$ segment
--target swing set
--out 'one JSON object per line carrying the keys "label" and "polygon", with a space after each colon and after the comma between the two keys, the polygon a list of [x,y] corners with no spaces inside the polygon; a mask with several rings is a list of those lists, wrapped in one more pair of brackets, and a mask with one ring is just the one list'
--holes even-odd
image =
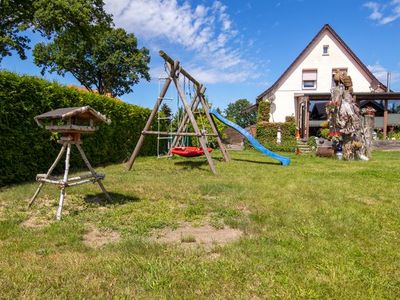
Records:
{"label": "swing set", "polygon": [[[192,76],[181,66],[180,62],[169,57],[164,51],[158,52],[165,62],[165,67],[168,74],[151,113],[142,132],[134,150],[127,164],[128,170],[131,170],[143,144],[144,140],[147,135],[154,135],[167,137],[171,137],[172,142],[169,143],[169,148],[167,156],[171,156],[174,154],[186,157],[193,157],[205,155],[207,161],[211,171],[216,174],[215,166],[210,154],[213,149],[207,146],[207,137],[215,137],[217,141],[218,146],[222,152],[224,161],[229,161],[229,155],[222,141],[221,136],[213,119],[206,99],[204,95],[206,88]],[[177,93],[177,100],[182,106],[182,110],[181,119],[178,118],[178,125],[176,131],[160,131],[159,125],[156,131],[151,131],[151,126],[157,114],[159,114],[159,109],[164,100],[168,99],[166,95],[171,83],[175,86]],[[198,139],[199,147],[183,146],[182,142],[184,137],[194,137]],[[195,116],[196,114],[200,114],[199,118],[200,122],[204,117],[209,124],[211,129],[209,134],[205,128],[204,123],[205,122],[201,122],[202,127],[200,128]],[[188,132],[189,125],[191,125],[193,132]],[[186,92],[186,86],[189,86],[189,93]],[[194,95],[191,95],[191,87]]]}

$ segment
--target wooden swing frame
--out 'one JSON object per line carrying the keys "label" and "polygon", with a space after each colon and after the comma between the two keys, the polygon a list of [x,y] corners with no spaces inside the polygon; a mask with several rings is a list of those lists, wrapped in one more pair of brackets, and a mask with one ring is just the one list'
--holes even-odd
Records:
{"label": "wooden swing frame", "polygon": [[[207,150],[206,136],[211,136],[216,137],[218,145],[223,155],[224,162],[230,161],[229,155],[222,141],[221,136],[213,119],[209,111],[209,108],[204,94],[206,89],[203,84],[199,82],[182,67],[179,61],[174,60],[161,50],[158,54],[164,59],[169,75],[166,79],[151,113],[142,132],[134,150],[127,164],[128,170],[131,170],[143,144],[146,135],[169,135],[174,136],[168,155],[172,155],[171,149],[177,147],[183,136],[196,136],[199,140],[200,146],[203,150],[211,171],[216,174],[215,166],[210,154]],[[175,85],[179,98],[182,102],[184,110],[184,114],[176,132],[149,131],[151,125],[156,115],[172,82]],[[200,104],[201,104],[207,119],[211,127],[212,133],[207,133],[200,130],[196,120],[194,114]],[[179,79],[181,75],[187,80],[192,83],[195,88],[195,93],[189,103],[187,99]],[[193,126],[194,132],[186,132],[189,123]]]}

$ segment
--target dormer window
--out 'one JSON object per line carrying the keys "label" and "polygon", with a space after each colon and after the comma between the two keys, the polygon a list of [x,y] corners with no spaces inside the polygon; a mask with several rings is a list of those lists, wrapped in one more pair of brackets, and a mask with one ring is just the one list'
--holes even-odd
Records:
{"label": "dormer window", "polygon": [[328,56],[329,54],[329,45],[324,45],[323,48],[323,54],[322,55],[324,56]]}
{"label": "dormer window", "polygon": [[303,70],[302,75],[302,89],[316,89],[317,87],[317,70],[315,69],[311,69],[313,70]]}

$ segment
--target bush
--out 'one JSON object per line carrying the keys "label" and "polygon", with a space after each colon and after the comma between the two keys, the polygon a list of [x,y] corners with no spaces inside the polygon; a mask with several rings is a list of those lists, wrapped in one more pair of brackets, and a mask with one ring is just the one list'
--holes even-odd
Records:
{"label": "bush", "polygon": [[329,135],[330,131],[329,128],[321,128],[319,131],[320,138],[321,137],[325,139],[329,139],[330,138]]}
{"label": "bush", "polygon": [[[127,159],[133,150],[151,110],[124,103],[123,101],[92,93],[84,92],[31,76],[20,76],[11,72],[1,71],[0,76],[0,186],[34,179],[37,173],[45,173],[55,158],[61,146],[56,143],[56,139],[51,139],[51,133],[37,126],[33,118],[37,115],[56,108],[88,105],[109,117],[112,121],[111,125],[101,125],[99,130],[91,135],[83,136],[83,147],[92,165],[97,166],[102,164],[122,162]],[[141,155],[150,155],[155,153],[156,148],[155,137],[147,137],[141,151]],[[71,167],[83,167],[84,164],[75,148],[73,148],[71,160]],[[59,172],[64,168],[61,161],[55,172]]]}
{"label": "bush", "polygon": [[[296,140],[295,136],[296,132],[296,127],[294,122],[274,123],[262,122],[257,123],[257,139],[267,148],[272,151],[294,152],[296,145]],[[279,126],[281,129],[282,141],[279,146],[276,142],[277,134]]]}
{"label": "bush", "polygon": [[257,122],[269,122],[270,114],[270,102],[266,101],[260,101],[258,104]]}
{"label": "bush", "polygon": [[285,122],[288,122],[295,123],[295,116],[291,115],[293,116],[286,116],[285,118]]}
{"label": "bush", "polygon": [[316,138],[315,136],[310,136],[308,139],[307,144],[311,147],[315,149],[317,147],[317,143]]}

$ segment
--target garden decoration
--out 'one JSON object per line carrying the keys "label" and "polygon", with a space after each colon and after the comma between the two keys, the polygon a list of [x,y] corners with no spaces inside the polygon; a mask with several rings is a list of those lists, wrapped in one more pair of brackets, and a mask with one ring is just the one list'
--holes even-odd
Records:
{"label": "garden decoration", "polygon": [[[174,136],[169,151],[169,156],[174,153],[182,156],[191,157],[201,155],[205,155],[211,171],[216,174],[214,163],[211,157],[209,148],[207,146],[207,136],[216,137],[218,145],[223,155],[224,161],[229,161],[229,155],[222,141],[221,136],[213,119],[210,114],[210,110],[204,95],[206,88],[200,83],[181,66],[180,62],[171,58],[164,51],[158,52],[165,62],[165,68],[168,74],[152,111],[143,130],[132,154],[127,164],[128,170],[131,170],[143,144],[146,135],[153,135]],[[167,100],[166,95],[171,83],[173,83],[178,93],[178,102],[182,103],[184,113],[180,121],[176,132],[164,131],[151,131],[150,129],[153,121],[156,116],[163,101]],[[181,140],[185,136],[198,137],[200,147],[191,147],[182,151],[182,147],[178,147]],[[200,129],[195,117],[195,113],[204,113],[210,125],[212,132],[208,134],[205,129]],[[189,85],[190,83],[194,88],[194,94],[189,105],[182,82]],[[190,124],[194,132],[187,132]],[[200,104],[202,108],[202,112],[198,109]]]}
{"label": "garden decoration", "polygon": [[353,93],[353,89],[351,77],[345,72],[338,70],[337,69],[333,76],[335,85],[331,91],[331,100],[326,106],[326,111],[328,116],[330,135],[334,144],[342,146],[343,156],[344,160],[355,160],[353,159],[369,160],[368,156],[370,152],[369,145],[366,140],[365,133],[365,129],[363,125],[359,108],[356,104],[352,94]]}
{"label": "garden decoration", "polygon": [[[29,207],[33,204],[40,191],[45,183],[58,185],[60,188],[59,204],[56,215],[56,219],[60,221],[65,194],[65,187],[75,186],[91,182],[98,184],[105,195],[110,201],[111,199],[101,181],[105,178],[104,174],[97,173],[92,167],[81,146],[82,142],[80,138],[83,133],[87,134],[95,132],[98,128],[96,125],[100,123],[110,124],[111,120],[90,107],[86,106],[84,107],[78,107],[62,108],[50,111],[37,116],[34,119],[38,125],[52,132],[60,133],[61,137],[57,142],[62,145],[60,152],[46,174],[37,174],[36,179],[40,184],[30,201]],[[82,158],[90,172],[89,174],[68,178],[70,163],[70,156],[72,145],[76,146]],[[50,175],[64,154],[66,149],[65,169],[63,178],[58,178]]]}

